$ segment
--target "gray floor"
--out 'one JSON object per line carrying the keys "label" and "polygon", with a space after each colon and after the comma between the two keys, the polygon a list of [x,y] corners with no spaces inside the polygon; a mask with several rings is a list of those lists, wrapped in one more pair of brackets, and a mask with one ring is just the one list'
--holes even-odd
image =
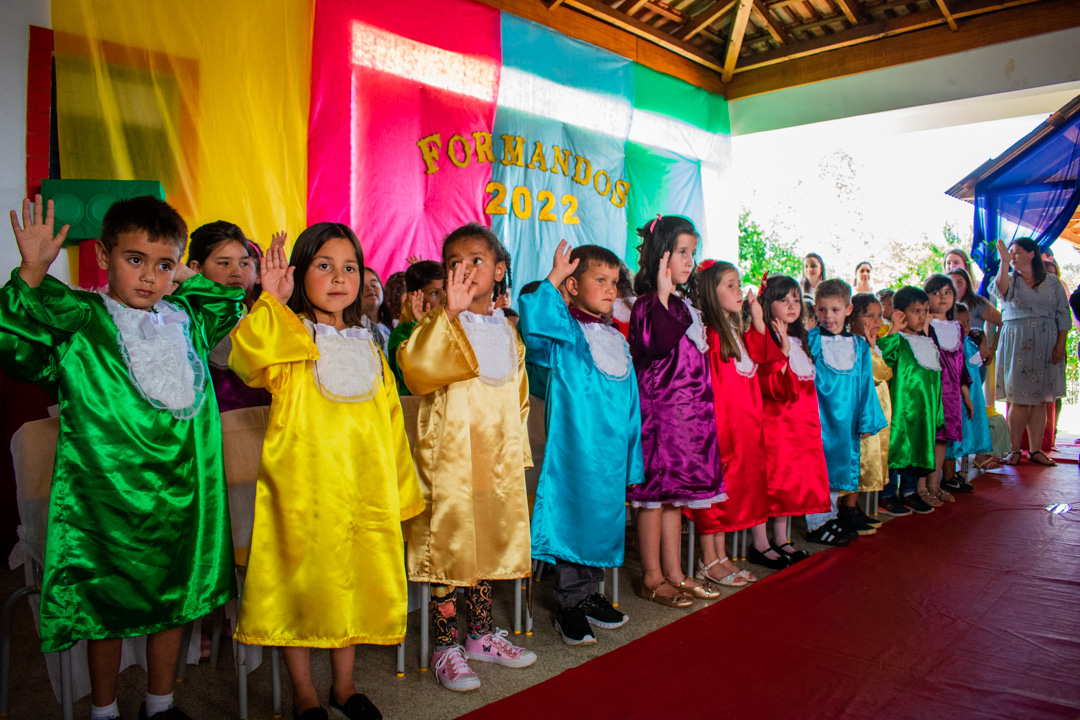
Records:
{"label": "gray floor", "polygon": [[[630,616],[630,622],[614,631],[598,630],[598,642],[594,645],[571,647],[564,645],[551,624],[555,608],[551,595],[550,577],[543,579],[535,589],[533,636],[510,636],[513,641],[537,652],[538,660],[532,667],[516,670],[476,663],[472,664],[484,684],[479,690],[456,694],[440,687],[431,672],[419,672],[419,611],[410,614],[406,648],[406,676],[398,678],[395,673],[395,649],[369,646],[358,647],[356,676],[358,687],[371,698],[388,719],[442,720],[458,716],[543,681],[711,604],[700,600],[688,610],[674,610],[641,599],[632,590],[640,573],[631,533],[628,537],[627,565],[620,574],[620,609]],[[61,717],[60,708],[53,697],[27,605],[21,602],[16,610],[12,657],[10,720],[44,720]],[[177,704],[196,720],[223,720],[237,717],[237,692],[231,645],[223,642],[220,666],[214,671],[206,664],[188,666],[186,679],[176,687]],[[273,718],[269,661],[249,676],[249,718]],[[120,709],[128,720],[136,718],[145,690],[145,673],[134,666],[122,673],[119,692]],[[511,582],[496,583],[494,618],[499,626],[512,629],[513,598]],[[328,653],[315,650],[312,663],[317,686],[324,694],[329,692],[330,674]],[[0,598],[6,598],[24,582],[21,570],[0,572]],[[89,697],[75,703],[75,718],[89,718]],[[286,674],[283,689],[285,717],[291,717],[290,693]],[[792,533],[801,539],[804,526],[798,518]],[[752,565],[754,573],[763,578],[772,572]],[[795,542],[800,547],[812,552],[826,548]],[[725,588],[723,598],[740,590]]]}

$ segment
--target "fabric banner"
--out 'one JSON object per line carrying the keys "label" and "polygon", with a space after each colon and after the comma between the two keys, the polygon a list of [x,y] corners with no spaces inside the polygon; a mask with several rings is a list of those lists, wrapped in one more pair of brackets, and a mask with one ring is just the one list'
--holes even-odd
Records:
{"label": "fabric banner", "polygon": [[310,54],[311,3],[274,0],[261,4],[207,0],[52,0],[52,15],[55,43],[57,116],[62,179],[158,180],[191,228],[220,219],[232,221],[265,247],[273,233],[285,228],[294,238],[304,223],[309,79]]}

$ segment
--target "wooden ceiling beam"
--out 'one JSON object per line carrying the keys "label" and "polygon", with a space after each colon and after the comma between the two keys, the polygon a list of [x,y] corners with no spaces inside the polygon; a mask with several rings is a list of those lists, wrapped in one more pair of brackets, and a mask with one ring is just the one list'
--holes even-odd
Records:
{"label": "wooden ceiling beam", "polygon": [[[1073,0],[1027,0],[997,12],[985,10],[992,3],[972,2],[954,5],[954,18],[966,17],[964,32],[954,33],[947,29],[944,19],[934,10],[937,24],[917,32],[897,33],[881,32],[879,22],[820,39],[830,43],[812,54],[791,52],[812,43],[805,41],[785,50],[790,57],[786,60],[773,59],[770,63],[740,67],[726,94],[727,99],[736,99],[942,56],[1080,26],[1080,4]],[[1039,1],[1037,12],[1022,6]],[[912,15],[894,20],[912,22]]]}
{"label": "wooden ceiling beam", "polygon": [[956,33],[959,29],[958,25],[949,8],[947,0],[936,0],[937,5],[952,31]]}
{"label": "wooden ceiling beam", "polygon": [[751,11],[754,6],[754,0],[740,0],[729,37],[721,78],[722,82],[728,83],[732,79],[742,46],[742,42],[750,16]]}
{"label": "wooden ceiling beam", "polygon": [[683,33],[682,39],[688,41],[705,28],[709,26],[728,12],[735,6],[738,0],[732,0],[725,2],[718,0],[705,8],[702,12],[695,16],[693,22],[687,27]]}
{"label": "wooden ceiling beam", "polygon": [[652,0],[646,0],[649,11],[672,21],[681,23],[687,19],[684,13],[676,11],[666,4]]}
{"label": "wooden ceiling beam", "polygon": [[722,72],[722,67],[715,58],[690,44],[667,33],[660,31],[646,23],[614,9],[599,0],[563,0],[563,6],[575,9],[627,32],[650,41],[668,50],[700,64],[709,69],[718,72]]}
{"label": "wooden ceiling beam", "polygon": [[547,9],[552,10],[560,6],[563,2],[563,0],[546,0]]}
{"label": "wooden ceiling beam", "polygon": [[862,24],[862,17],[855,4],[854,0],[833,0],[844,14],[853,27]]}
{"label": "wooden ceiling beam", "polygon": [[753,0],[753,5],[758,14],[762,19],[768,32],[778,44],[783,45],[790,43],[790,38],[784,28],[776,20],[772,15],[768,8],[759,0]]}
{"label": "wooden ceiling beam", "polygon": [[630,8],[625,11],[627,15],[633,16],[644,6],[649,3],[649,0],[636,0],[631,6]]}

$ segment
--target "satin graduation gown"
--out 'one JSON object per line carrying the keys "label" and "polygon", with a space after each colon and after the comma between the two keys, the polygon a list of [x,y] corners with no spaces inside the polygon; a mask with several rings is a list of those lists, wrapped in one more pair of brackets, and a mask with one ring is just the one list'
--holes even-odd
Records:
{"label": "satin graduation gown", "polygon": [[[765,434],[765,462],[767,481],[769,517],[793,516],[829,512],[831,505],[829,491],[829,477],[823,449],[818,397],[812,370],[801,378],[791,369],[789,357],[780,353],[780,359],[759,361],[758,375],[762,393]],[[775,343],[769,330],[769,337],[752,329],[748,333],[748,348],[754,353],[756,348],[765,348],[767,343]],[[800,341],[790,337],[793,348]]]}
{"label": "satin graduation gown", "polygon": [[822,432],[822,438],[830,489],[842,492],[856,491],[859,485],[861,446],[861,434],[875,435],[888,425],[874,390],[872,364],[869,345],[862,339],[849,334],[834,335],[816,326],[808,333],[808,348],[816,369],[815,385],[817,390]]}
{"label": "satin graduation gown", "polygon": [[[153,406],[131,380],[118,329],[101,295],[72,289],[48,276],[38,288],[29,288],[16,272],[0,292],[0,352],[4,370],[21,380],[35,380],[57,394],[60,405],[60,426],[52,484],[40,611],[40,633],[43,652],[61,651],[79,640],[140,636],[172,628],[204,616],[236,595],[232,542],[221,446],[220,419],[210,382],[194,385],[205,396],[195,416],[179,420],[171,411]],[[197,358],[188,358],[193,367],[206,364],[207,354],[237,322],[242,310],[243,289],[222,287],[196,274],[163,299],[187,313],[187,333]]]}
{"label": "satin graduation gown", "polygon": [[[710,328],[706,330],[709,347],[708,357],[713,386],[716,423],[724,478],[728,500],[692,512],[696,531],[704,535],[741,530],[761,524],[768,518],[768,504],[763,404],[755,356],[766,362],[775,362],[785,359],[779,347],[759,333],[753,336],[744,334],[741,360],[723,359],[718,334]],[[753,340],[759,345],[751,351],[747,349]]]}
{"label": "satin graduation gown", "polygon": [[964,353],[964,338],[960,324],[956,321],[946,321],[930,320],[930,334],[938,346],[940,355],[944,426],[938,429],[936,440],[949,442],[962,440],[963,418],[966,414],[960,388],[971,385],[971,378],[967,372]]}
{"label": "satin graduation gown", "polygon": [[980,369],[983,365],[978,346],[969,338],[964,339],[964,353],[967,373],[972,380],[969,390],[974,407],[974,417],[969,419],[965,410],[962,414],[962,440],[948,443],[946,457],[957,458],[973,454],[993,454],[992,434],[990,430]]}
{"label": "satin graduation gown", "polygon": [[[888,424],[877,435],[861,440],[859,492],[881,491],[885,486],[888,474],[888,454],[890,438],[890,427]],[[872,364],[875,391],[887,424],[891,423],[892,407],[889,391],[889,381],[893,376],[892,371],[882,358],[879,349],[871,348],[870,356]]]}
{"label": "satin graduation gown", "polygon": [[247,644],[336,648],[362,643],[386,645],[399,643],[406,632],[407,594],[401,521],[422,512],[423,502],[411,458],[395,381],[380,353],[378,367],[370,397],[357,401],[330,400],[317,379],[315,362],[322,357],[310,330],[294,313],[265,292],[234,331],[230,366],[247,384],[267,389],[272,397],[258,478],[254,524],[236,639]]}
{"label": "satin graduation gown", "polygon": [[[532,557],[550,563],[560,560],[596,567],[620,567],[624,558],[627,487],[643,481],[640,413],[637,384],[628,346],[621,333],[594,318],[568,309],[555,287],[545,279],[536,292],[520,297],[521,327],[530,364],[549,369],[545,400],[546,447],[531,520]],[[591,341],[586,333],[605,333]]]}
{"label": "satin graduation gown", "polygon": [[514,338],[517,360],[516,373],[506,382],[495,384],[480,376],[481,365],[459,318],[451,322],[442,307],[428,313],[398,349],[398,362],[405,382],[414,393],[423,396],[419,410],[417,443],[413,455],[426,506],[423,513],[407,523],[409,580],[469,588],[479,581],[525,577],[531,572],[529,520],[524,470],[533,466],[528,434],[529,388],[524,364],[525,349],[508,320],[500,318]]}
{"label": "satin graduation gown", "polygon": [[889,468],[900,470],[909,468],[931,472],[935,467],[934,449],[937,431],[943,424],[941,371],[932,369],[931,358],[923,358],[923,365],[918,361],[906,333],[896,333],[879,339],[878,344],[884,360],[893,372],[890,389],[892,416],[889,451]]}
{"label": "satin graduation gown", "polygon": [[691,311],[684,301],[672,294],[666,309],[654,292],[638,296],[631,312],[629,342],[637,376],[641,408],[643,462],[645,467],[645,482],[628,488],[627,497],[636,505],[654,507],[669,504],[691,507],[705,507],[725,499],[715,417],[713,394],[703,325],[698,324],[700,348],[687,334],[695,325]]}

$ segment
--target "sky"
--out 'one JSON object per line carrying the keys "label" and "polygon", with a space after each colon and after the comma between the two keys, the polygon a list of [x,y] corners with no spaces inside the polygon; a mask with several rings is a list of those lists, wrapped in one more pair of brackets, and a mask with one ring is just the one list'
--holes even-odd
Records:
{"label": "sky", "polygon": [[[1048,117],[1044,114],[913,132],[893,132],[884,136],[874,115],[732,138],[733,171],[740,180],[737,201],[770,237],[795,246],[798,253],[817,252],[824,257],[830,275],[848,279],[858,262],[868,259],[886,275],[898,257],[926,239],[941,241],[943,225],[953,225],[969,249],[974,207],[945,194],[946,190],[988,159],[996,157]],[[1078,263],[1080,258],[1069,243],[1062,241],[1053,247],[1061,263]]]}

